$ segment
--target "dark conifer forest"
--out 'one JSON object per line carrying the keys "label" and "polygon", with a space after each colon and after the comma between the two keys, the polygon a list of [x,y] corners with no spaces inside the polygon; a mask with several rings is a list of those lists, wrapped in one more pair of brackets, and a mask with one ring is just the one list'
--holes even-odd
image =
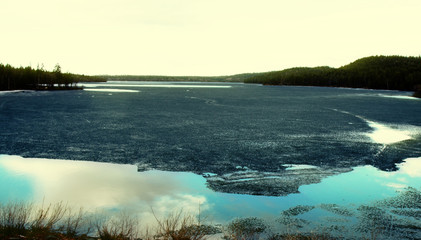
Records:
{"label": "dark conifer forest", "polygon": [[76,84],[80,82],[91,82],[106,81],[102,77],[90,76],[67,73],[62,73],[61,68],[59,64],[56,65],[53,71],[47,71],[40,67],[36,69],[29,67],[23,67],[15,68],[8,64],[6,65],[0,64],[0,91],[11,90],[61,90],[82,89],[78,86]]}
{"label": "dark conifer forest", "polygon": [[0,64],[0,90],[13,90],[22,89],[45,90],[70,89],[81,89],[76,84],[80,82],[97,82],[111,80],[140,81],[187,81],[210,82],[234,82],[257,83],[269,85],[319,86],[376,89],[414,91],[414,96],[421,97],[421,57],[387,56],[373,56],[359,59],[347,65],[338,68],[334,68],[326,66],[314,67],[298,67],[277,71],[261,73],[249,73],[226,76],[205,77],[195,76],[130,76],[126,75],[112,76],[105,75],[99,76],[90,76],[67,73],[62,73],[60,65],[56,65],[53,71],[46,71],[42,68],[38,67],[34,69],[30,67],[25,67],[15,68],[9,65]]}
{"label": "dark conifer forest", "polygon": [[247,83],[258,83],[270,85],[288,85],[311,86],[343,87],[354,88],[381,89],[392,90],[415,91],[417,95],[421,89],[421,57],[383,56],[374,56],[359,59],[347,65],[337,68],[326,67],[328,66],[310,68],[308,67],[300,67],[258,74],[244,80]]}

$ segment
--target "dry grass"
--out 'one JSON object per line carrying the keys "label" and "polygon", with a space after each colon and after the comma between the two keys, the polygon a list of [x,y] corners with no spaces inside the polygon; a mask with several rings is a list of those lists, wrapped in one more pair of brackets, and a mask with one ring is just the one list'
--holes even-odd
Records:
{"label": "dry grass", "polygon": [[227,228],[225,229],[225,233],[224,238],[228,240],[252,240],[259,239],[261,234],[265,231],[267,227],[263,220],[258,218],[252,217],[248,218],[241,218],[233,220],[232,222],[228,224]]}
{"label": "dry grass", "polygon": [[33,204],[18,202],[14,203],[10,202],[6,204],[0,204],[0,239],[26,238],[29,239],[45,239],[49,238],[56,239],[82,239],[88,235],[90,231],[89,223],[86,216],[82,210],[75,214],[72,213],[71,209],[64,204],[63,203],[51,204],[47,206],[42,205],[37,207]]}
{"label": "dry grass", "polygon": [[156,237],[165,240],[200,240],[205,239],[206,233],[207,235],[206,227],[202,226],[199,218],[194,215],[190,214],[184,214],[181,210],[177,212],[172,213],[163,219],[159,219],[156,215],[152,210],[154,216],[158,224],[158,228],[156,232]]}
{"label": "dry grass", "polygon": [[137,239],[139,236],[139,222],[137,218],[130,215],[126,213],[122,213],[117,216],[107,219],[103,219],[95,222],[95,226],[97,233],[98,237],[102,240],[126,240]]}
{"label": "dry grass", "polygon": [[[192,214],[185,214],[181,211],[175,212],[163,218],[158,218],[153,211],[157,224],[157,229],[150,234],[147,232],[140,237],[141,226],[139,223],[138,218],[126,213],[111,217],[107,217],[95,215],[96,218],[81,209],[74,211],[63,203],[51,204],[46,206],[42,205],[38,207],[33,204],[19,202],[13,203],[12,202],[5,204],[0,204],[0,239],[21,239],[36,240],[49,239],[54,240],[58,239],[69,240],[91,240],[95,239],[104,240],[127,240],[148,239],[152,240],[156,239],[165,240],[205,240],[211,235],[215,234],[219,231],[214,227],[202,224],[200,216]],[[244,218],[234,220],[224,228],[224,238],[231,240],[250,240],[265,239],[276,240],[280,239],[293,240],[330,240],[335,238],[326,234],[315,233],[305,234],[297,233],[269,234],[263,221],[257,218]],[[364,239],[379,239],[378,231],[372,231],[370,236]]]}
{"label": "dry grass", "polygon": [[317,234],[314,233],[306,235],[296,234],[292,234],[284,235],[279,238],[274,238],[274,240],[276,239],[291,240],[332,240],[337,239],[325,234]]}
{"label": "dry grass", "polygon": [[62,224],[59,229],[67,239],[83,239],[91,233],[92,229],[92,225],[90,219],[83,210],[81,207],[75,214],[72,210],[69,210],[68,212],[63,219]]}
{"label": "dry grass", "polygon": [[29,228],[31,233],[35,238],[39,237],[40,238],[49,234],[54,231],[59,230],[58,222],[62,220],[69,209],[60,202],[54,205],[49,205],[46,207],[42,206],[35,210],[34,214],[29,224]]}
{"label": "dry grass", "polygon": [[[69,207],[62,203],[52,204],[44,206],[44,204],[38,207],[33,204],[21,202],[11,202],[7,204],[0,204],[0,239],[53,239],[76,240],[94,239],[107,240],[131,240],[140,239],[140,226],[138,218],[126,213],[123,213],[117,216],[107,217],[96,215],[94,217],[81,209],[75,212]],[[205,239],[205,235],[210,232],[209,227],[201,225],[199,218],[189,214],[184,214],[180,211],[161,219],[155,216],[158,227],[152,234],[147,233],[142,239],[182,240],[186,239],[197,240]]]}
{"label": "dry grass", "polygon": [[22,202],[18,202],[16,203],[9,203],[5,205],[0,204],[0,238],[4,238],[9,236],[13,236],[24,235],[27,231],[28,226],[30,218],[32,211],[32,205]]}

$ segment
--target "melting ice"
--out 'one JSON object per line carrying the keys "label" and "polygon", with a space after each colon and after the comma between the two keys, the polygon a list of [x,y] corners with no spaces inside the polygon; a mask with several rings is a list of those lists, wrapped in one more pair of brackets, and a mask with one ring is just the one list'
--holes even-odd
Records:
{"label": "melting ice", "polygon": [[367,136],[371,138],[374,142],[382,144],[391,144],[407,140],[412,139],[412,138],[409,131],[404,130],[394,129],[373,121],[365,120],[368,124],[375,131],[368,133],[367,132]]}

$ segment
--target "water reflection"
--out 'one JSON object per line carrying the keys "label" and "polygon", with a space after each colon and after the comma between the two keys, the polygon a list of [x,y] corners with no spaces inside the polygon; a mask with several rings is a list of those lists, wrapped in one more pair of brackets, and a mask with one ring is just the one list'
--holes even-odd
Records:
{"label": "water reflection", "polygon": [[[421,188],[421,158],[410,158],[398,165],[399,170],[395,172],[384,172],[370,166],[357,167],[351,172],[325,178],[321,183],[301,186],[298,194],[293,194],[283,197],[270,197],[219,193],[208,190],[204,177],[191,173],[181,173],[158,171],[137,172],[137,167],[133,165],[127,165],[80,161],[38,159],[34,158],[23,158],[18,156],[0,155],[0,172],[2,177],[0,185],[1,196],[0,201],[4,202],[10,200],[25,199],[37,202],[55,202],[64,201],[70,205],[81,206],[88,210],[120,211],[124,209],[140,216],[143,222],[155,222],[151,211],[151,207],[157,215],[163,216],[177,209],[182,209],[186,212],[197,213],[200,207],[201,213],[208,216],[211,221],[224,223],[236,217],[246,217],[253,216],[271,218],[278,217],[283,210],[299,205],[315,205],[324,203],[354,206],[396,195],[396,191],[406,187]],[[308,218],[315,218],[315,213]]]}
{"label": "water reflection", "polygon": [[421,176],[421,158],[409,158],[405,160],[404,161],[404,162],[397,165],[399,167],[399,171],[394,173],[390,173],[388,174],[392,175],[400,173],[405,174],[411,177],[416,178],[418,177],[419,179]]}
{"label": "water reflection", "polygon": [[[175,174],[158,171],[151,171],[140,175],[137,171],[137,167],[133,165],[127,165],[78,161],[25,158],[14,156],[0,155],[0,171],[10,173],[0,184],[1,193],[6,193],[1,201],[18,197],[37,202],[58,202],[63,201],[72,206],[82,206],[89,210],[119,210],[124,209],[140,215],[147,215],[142,218],[148,218],[152,207],[157,214],[164,214],[178,208],[188,212],[198,210],[198,205],[201,204],[202,209],[207,209],[206,198],[194,192],[194,185],[187,183],[190,181],[204,185],[204,179],[200,176],[190,173]],[[26,187],[15,188],[13,196],[4,197],[9,193],[13,192],[7,187],[12,183],[23,180]],[[31,191],[33,194],[24,194]]]}

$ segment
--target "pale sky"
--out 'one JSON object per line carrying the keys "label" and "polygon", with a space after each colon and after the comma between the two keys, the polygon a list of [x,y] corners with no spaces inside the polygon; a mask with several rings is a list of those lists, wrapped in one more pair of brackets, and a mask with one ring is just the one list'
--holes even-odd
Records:
{"label": "pale sky", "polygon": [[300,66],[324,66],[339,67],[362,57],[380,55],[421,56],[421,0],[234,0],[0,0],[0,63],[9,64],[16,67],[43,64],[46,70],[52,70],[55,64],[59,63],[65,72],[88,74],[169,75],[194,75],[211,76],[270,71]]}

